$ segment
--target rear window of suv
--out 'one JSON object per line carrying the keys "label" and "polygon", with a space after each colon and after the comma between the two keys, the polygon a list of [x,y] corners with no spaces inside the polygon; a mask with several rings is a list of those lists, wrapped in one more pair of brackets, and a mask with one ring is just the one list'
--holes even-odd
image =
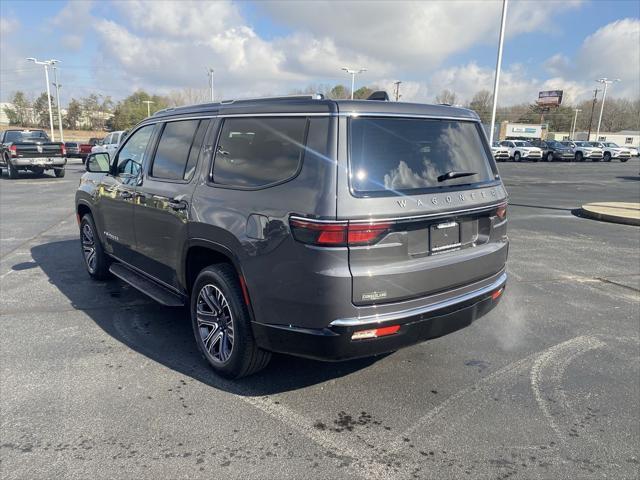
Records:
{"label": "rear window of suv", "polygon": [[[491,183],[495,178],[481,135],[480,128],[475,122],[448,120],[380,118],[351,118],[350,123],[350,161],[351,185],[355,194],[379,196],[408,193],[416,193],[465,184]],[[443,179],[449,172],[465,172],[467,176]]]}

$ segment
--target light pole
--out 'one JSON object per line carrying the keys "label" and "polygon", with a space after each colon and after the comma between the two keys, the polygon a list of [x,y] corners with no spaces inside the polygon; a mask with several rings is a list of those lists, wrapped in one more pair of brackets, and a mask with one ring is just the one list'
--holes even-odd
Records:
{"label": "light pole", "polygon": [[596,136],[596,140],[594,141],[599,141],[599,136],[604,106],[606,98],[607,89],[608,85],[612,84],[616,82],[620,82],[620,79],[615,79],[601,78],[595,81],[604,84],[603,96],[599,118]]}
{"label": "light pole", "polygon": [[56,63],[59,63],[61,61],[54,59],[49,60],[50,64],[51,63],[54,74],[54,82],[53,84],[56,88],[56,97],[58,114],[60,141],[64,143],[63,134],[63,130],[61,113],[60,98],[60,88],[63,86],[59,84],[57,76],[57,72]]}
{"label": "light pole", "polygon": [[49,78],[48,71],[48,67],[51,63],[51,61],[38,61],[36,58],[30,57],[25,60],[31,61],[39,65],[44,65],[47,94],[49,113],[50,124],[51,140],[55,142],[54,134],[53,119],[51,102],[50,93]]}
{"label": "light pole", "polygon": [[155,102],[153,101],[148,100],[141,102],[144,103],[147,105],[148,117],[150,116],[150,104],[152,104]]}
{"label": "light pole", "polygon": [[348,67],[342,67],[342,70],[346,72],[351,75],[352,79],[351,86],[351,97],[352,101],[354,98],[355,76],[357,74],[363,73],[364,72],[368,70],[365,68],[360,68],[359,70],[351,69]]}
{"label": "light pole", "polygon": [[402,81],[396,81],[395,83],[394,81],[395,89],[395,101],[398,102],[400,97],[401,97],[400,92],[400,83],[401,85]]}
{"label": "light pole", "polygon": [[582,111],[581,109],[574,109],[575,114],[573,122],[572,129],[571,133],[570,140],[575,140],[575,132],[577,123],[577,119],[578,113]]}
{"label": "light pole", "polygon": [[208,70],[209,81],[210,93],[210,99],[212,103],[214,100],[214,86],[213,81],[214,69],[210,67]]}
{"label": "light pole", "polygon": [[501,23],[499,38],[499,45],[496,66],[496,71],[494,81],[493,101],[491,122],[490,127],[490,144],[493,145],[496,112],[499,88],[499,80],[501,68],[502,56],[507,12],[508,0],[503,0]]}

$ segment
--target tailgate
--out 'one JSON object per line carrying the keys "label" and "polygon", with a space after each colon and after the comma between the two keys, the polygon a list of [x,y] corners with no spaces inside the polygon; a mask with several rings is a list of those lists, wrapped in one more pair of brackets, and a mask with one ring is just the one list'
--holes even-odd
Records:
{"label": "tailgate", "polygon": [[358,247],[349,246],[349,263],[352,276],[352,299],[354,304],[362,305],[392,302],[430,295],[480,280],[504,269],[507,254],[506,233],[506,219],[498,217],[498,207],[477,212],[446,215],[440,217],[391,222],[387,235],[374,245]]}
{"label": "tailgate", "polygon": [[61,144],[16,144],[16,152],[18,157],[31,158],[40,158],[57,157],[62,156],[62,149]]}

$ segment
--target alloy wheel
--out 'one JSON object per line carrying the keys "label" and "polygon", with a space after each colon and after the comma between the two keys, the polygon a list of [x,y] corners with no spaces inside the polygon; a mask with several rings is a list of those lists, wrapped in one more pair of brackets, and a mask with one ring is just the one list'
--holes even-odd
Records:
{"label": "alloy wheel", "polygon": [[234,341],[234,332],[233,317],[227,300],[221,290],[213,284],[207,284],[201,288],[197,298],[196,313],[198,329],[204,347],[215,362],[224,363],[230,358],[233,349]]}
{"label": "alloy wheel", "polygon": [[96,251],[95,238],[94,233],[89,223],[86,221],[82,227],[81,234],[82,249],[86,265],[88,269],[91,273],[95,272],[96,266]]}

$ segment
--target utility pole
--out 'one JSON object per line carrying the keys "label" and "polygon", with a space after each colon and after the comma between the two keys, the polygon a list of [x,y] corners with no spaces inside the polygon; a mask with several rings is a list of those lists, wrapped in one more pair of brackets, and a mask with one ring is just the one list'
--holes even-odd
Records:
{"label": "utility pole", "polygon": [[342,70],[346,72],[351,75],[352,80],[351,85],[351,100],[355,99],[354,98],[355,78],[355,74],[359,74],[364,72],[368,70],[365,68],[361,68],[358,70],[352,69],[348,67],[342,67]]}
{"label": "utility pole", "polygon": [[146,100],[141,102],[144,103],[147,105],[147,111],[148,113],[147,115],[149,118],[150,114],[150,104],[152,104],[155,102],[148,100]]}
{"label": "utility pole", "polygon": [[507,12],[508,0],[503,0],[501,23],[499,38],[498,54],[496,64],[496,70],[494,82],[493,101],[492,114],[490,128],[490,145],[493,145],[496,112],[499,88],[499,80],[501,67],[503,47]]}
{"label": "utility pole", "polygon": [[210,67],[208,70],[209,81],[210,93],[210,99],[212,103],[214,100],[214,86],[213,81],[214,69]]}
{"label": "utility pole", "polygon": [[607,78],[601,78],[595,81],[604,84],[603,96],[599,118],[596,136],[596,140],[594,141],[599,141],[599,136],[603,112],[606,96],[608,85],[612,84],[616,82],[620,82],[620,79],[614,79],[610,80]]}
{"label": "utility pole", "polygon": [[594,92],[594,97],[592,102],[590,118],[589,123],[587,141],[591,141],[590,137],[593,121],[593,117],[595,106],[597,102],[597,94],[599,91],[599,89],[595,89]]}
{"label": "utility pole", "polygon": [[398,102],[401,96],[399,90],[400,92],[400,84],[403,82],[399,81],[395,81],[397,82],[394,82],[395,88],[395,101]]}
{"label": "utility pole", "polygon": [[572,124],[572,128],[570,138],[570,140],[575,140],[575,132],[577,123],[577,119],[578,113],[582,111],[581,109],[574,109],[575,114],[574,119]]}
{"label": "utility pole", "polygon": [[50,124],[51,140],[55,142],[54,131],[53,120],[51,100],[49,80],[48,67],[51,63],[51,61],[38,61],[36,58],[30,57],[25,60],[30,61],[36,64],[44,66],[45,72],[45,77],[46,85]]}
{"label": "utility pole", "polygon": [[54,82],[53,84],[56,88],[56,96],[58,115],[60,141],[64,143],[63,135],[63,131],[61,111],[60,100],[60,90],[63,86],[58,83],[57,70],[56,64],[61,61],[53,59],[50,60],[54,74]]}

